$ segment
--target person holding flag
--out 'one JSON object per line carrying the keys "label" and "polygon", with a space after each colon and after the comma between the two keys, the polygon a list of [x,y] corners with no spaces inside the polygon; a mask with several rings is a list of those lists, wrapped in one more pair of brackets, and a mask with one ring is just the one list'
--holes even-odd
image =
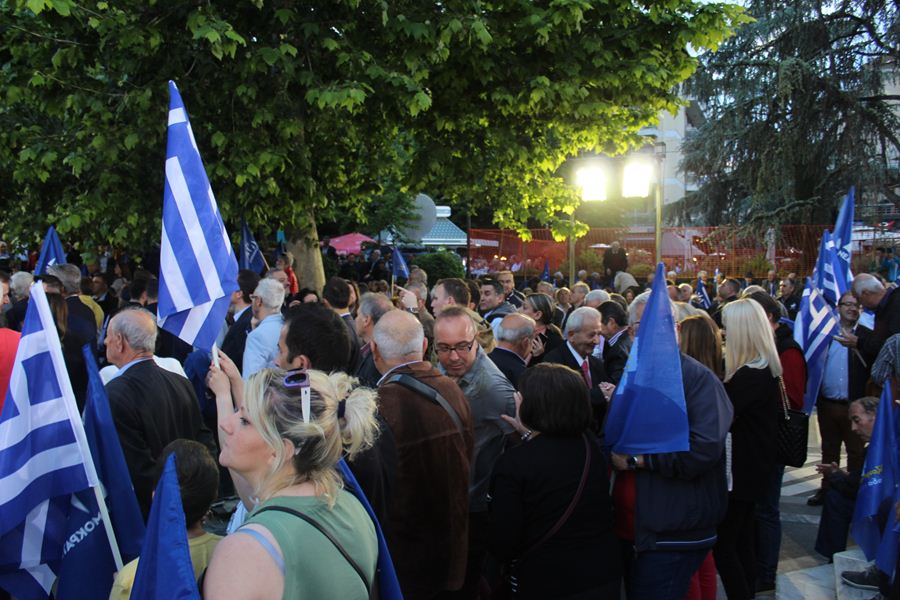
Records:
{"label": "person holding flag", "polygon": [[[663,267],[658,265],[653,291],[640,294],[629,307],[629,322],[637,336],[623,376],[613,398],[605,430],[613,465],[617,472],[613,495],[617,517],[615,531],[625,547],[626,586],[629,600],[683,600],[691,578],[716,542],[716,529],[726,512],[725,440],[734,414],[722,384],[714,373],[693,358],[678,353],[674,309],[667,292]],[[681,410],[683,419],[669,418],[667,424],[647,424],[660,414],[675,415]]]}
{"label": "person holding flag", "polygon": [[[257,504],[240,528],[220,542],[203,582],[205,597],[306,598],[352,600],[367,600],[375,580],[379,551],[374,523],[358,499],[341,487],[337,467],[345,450],[350,459],[372,443],[377,428],[375,418],[375,392],[365,388],[352,389],[350,376],[342,373],[327,374],[320,371],[265,369],[251,377],[244,390],[243,402],[238,411],[220,418],[222,449],[219,462],[245,479]],[[208,383],[217,397],[231,396],[230,381],[221,371],[215,370]]]}
{"label": "person holding flag", "polygon": [[47,268],[56,265],[66,264],[66,256],[59,238],[54,226],[50,225],[42,245],[39,257],[34,270],[35,276],[47,274]]}

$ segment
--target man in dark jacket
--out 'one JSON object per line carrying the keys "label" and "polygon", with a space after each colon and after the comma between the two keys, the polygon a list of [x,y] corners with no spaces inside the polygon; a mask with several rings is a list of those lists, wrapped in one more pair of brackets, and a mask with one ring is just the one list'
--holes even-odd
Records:
{"label": "man in dark jacket", "polygon": [[397,443],[398,464],[395,483],[388,510],[387,540],[404,596],[410,600],[431,598],[460,589],[464,583],[467,565],[470,460],[473,450],[473,425],[468,403],[459,386],[423,359],[426,344],[422,326],[414,316],[403,311],[392,310],[385,313],[375,326],[370,342],[376,366],[384,375],[378,385],[379,409]]}
{"label": "man in dark jacket", "polygon": [[244,350],[248,333],[250,332],[253,314],[251,296],[255,290],[260,280],[260,276],[252,270],[239,270],[237,280],[239,289],[232,293],[231,300],[234,322],[229,328],[222,343],[222,351],[230,357],[240,371],[242,367]]}
{"label": "man in dark jacket", "polygon": [[618,385],[623,373],[631,350],[632,340],[628,333],[628,323],[626,311],[616,302],[609,300],[600,305],[598,309],[601,315],[601,332],[604,338],[602,359],[604,363],[604,367],[613,384]]}
{"label": "man in dark jacket", "polygon": [[519,377],[526,368],[526,360],[530,358],[535,331],[535,321],[524,314],[512,313],[503,318],[498,329],[497,346],[488,356],[513,385],[517,387]]}
{"label": "man in dark jacket", "polygon": [[837,340],[850,348],[858,348],[867,364],[873,364],[881,348],[890,336],[900,332],[900,294],[896,293],[896,288],[887,290],[876,277],[868,274],[860,274],[854,278],[852,286],[853,293],[863,308],[874,311],[875,315],[875,323],[871,332],[861,332],[856,335],[842,333],[842,337]]}
{"label": "man in dark jacket", "polygon": [[[614,492],[617,510],[628,523],[625,528],[633,533],[635,554],[631,565],[626,565],[626,584],[629,600],[683,599],[690,579],[716,542],[718,525],[725,515],[728,499],[725,469],[725,440],[733,418],[733,409],[722,383],[711,371],[689,356],[681,354],[681,367],[689,427],[689,451],[631,456],[612,454],[613,467],[620,472]],[[648,295],[636,298],[629,312],[629,323],[639,324]]]}
{"label": "man in dark jacket", "polygon": [[179,438],[194,440],[204,444],[212,452],[216,452],[212,434],[202,421],[198,400],[191,383],[184,377],[158,367],[152,358],[156,341],[157,329],[153,315],[144,308],[122,308],[109,322],[106,341],[106,354],[109,362],[119,368],[118,374],[106,385],[111,410],[137,499],[145,518],[149,513],[151,497],[157,478],[157,460],[167,444]]}

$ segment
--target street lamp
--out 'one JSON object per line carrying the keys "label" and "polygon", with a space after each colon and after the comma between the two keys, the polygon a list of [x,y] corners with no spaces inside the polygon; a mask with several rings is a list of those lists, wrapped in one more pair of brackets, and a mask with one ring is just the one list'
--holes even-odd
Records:
{"label": "street lamp", "polygon": [[[582,202],[605,201],[607,197],[606,191],[607,187],[606,172],[600,165],[590,164],[580,168],[576,172],[576,183],[581,189]],[[570,220],[572,231],[569,236],[569,286],[573,286],[575,282],[575,238],[574,234],[575,218],[574,209],[570,216]]]}

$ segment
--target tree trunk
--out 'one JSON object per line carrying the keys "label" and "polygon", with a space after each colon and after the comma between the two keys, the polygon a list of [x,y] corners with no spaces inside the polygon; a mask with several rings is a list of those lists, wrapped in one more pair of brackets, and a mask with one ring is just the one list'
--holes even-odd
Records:
{"label": "tree trunk", "polygon": [[321,293],[325,283],[324,270],[314,215],[310,214],[309,219],[310,225],[308,230],[291,237],[290,244],[290,249],[295,258],[295,270],[300,288],[309,288]]}

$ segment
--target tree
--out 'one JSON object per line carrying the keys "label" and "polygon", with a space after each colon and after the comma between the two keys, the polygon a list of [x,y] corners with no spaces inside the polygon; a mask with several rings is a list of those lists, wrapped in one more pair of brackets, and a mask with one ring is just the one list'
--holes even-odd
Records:
{"label": "tree", "polygon": [[[636,131],[662,110],[678,104],[675,86],[689,76],[697,63],[686,48],[714,48],[743,17],[738,7],[681,0],[653,2],[567,0],[529,1],[314,0],[298,5],[284,1],[224,3],[129,1],[76,4],[73,0],[0,0],[5,27],[0,29],[0,183],[9,193],[0,225],[14,237],[33,236],[43,225],[27,215],[42,215],[68,237],[132,247],[151,244],[158,238],[163,170],[167,78],[178,82],[225,221],[244,216],[256,230],[284,228],[301,250],[314,243],[316,224],[348,214],[364,223],[373,206],[425,191],[454,204],[491,207],[497,224],[522,228],[529,215],[562,230],[559,212],[574,209],[578,193],[557,174],[565,159],[583,150],[621,151],[636,140]],[[302,274],[322,270],[318,252],[311,252],[308,263],[298,256]]]}
{"label": "tree", "polygon": [[835,218],[838,203],[852,184],[871,199],[884,198],[896,203],[900,198],[894,191],[900,182],[896,160],[900,147],[898,116],[889,103],[900,99],[886,94],[885,88],[897,74],[894,67],[900,56],[897,3],[884,0],[792,0],[785,2],[754,0],[747,9],[757,22],[743,28],[714,54],[702,55],[699,71],[687,82],[686,93],[701,102],[709,120],[686,142],[683,170],[698,175],[700,190],[686,198],[687,206],[674,209],[678,213],[687,212],[712,225],[743,222],[763,228],[778,222],[831,223]]}

